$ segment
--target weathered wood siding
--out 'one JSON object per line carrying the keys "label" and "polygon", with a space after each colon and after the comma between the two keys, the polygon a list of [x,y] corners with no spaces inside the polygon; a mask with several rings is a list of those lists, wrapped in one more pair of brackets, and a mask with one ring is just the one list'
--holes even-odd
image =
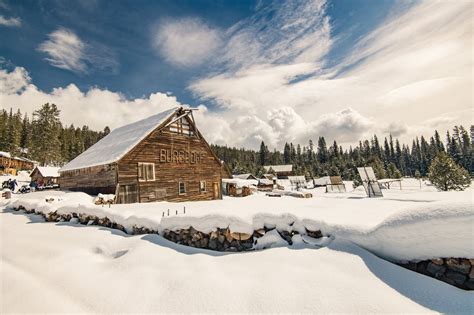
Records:
{"label": "weathered wood siding", "polygon": [[[215,157],[207,144],[198,131],[194,130],[193,136],[171,132],[169,127],[153,132],[118,162],[118,181],[120,185],[138,185],[139,202],[147,202],[163,200],[172,201],[205,200],[221,199],[221,173],[222,167],[220,163]],[[138,163],[155,163],[155,181],[138,181]],[[186,194],[179,194],[179,182],[184,182],[186,186]],[[200,192],[200,181],[206,181],[206,192]]]}
{"label": "weathered wood siding", "polygon": [[89,194],[96,195],[99,193],[111,194],[115,194],[116,186],[116,164],[112,164],[108,165],[104,165],[81,169],[61,172],[59,180],[59,183],[62,189],[73,191],[81,191]]}

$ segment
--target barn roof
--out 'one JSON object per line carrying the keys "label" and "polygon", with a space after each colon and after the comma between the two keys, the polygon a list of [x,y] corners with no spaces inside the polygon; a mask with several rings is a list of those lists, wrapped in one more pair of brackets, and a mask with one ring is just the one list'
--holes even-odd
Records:
{"label": "barn roof", "polygon": [[[38,167],[40,166],[36,167],[36,168],[40,174],[44,177],[58,177],[60,176],[59,171],[60,168],[58,167]],[[33,171],[31,174],[32,174],[35,172]]]}
{"label": "barn roof", "polygon": [[177,108],[173,108],[136,122],[115,129],[109,134],[60,169],[61,172],[66,171],[91,167],[117,162],[152,132],[177,110]]}
{"label": "barn roof", "polygon": [[292,164],[289,164],[285,165],[268,165],[264,166],[265,171],[269,171],[270,169],[270,168],[275,172],[291,172],[293,168],[293,166]]}

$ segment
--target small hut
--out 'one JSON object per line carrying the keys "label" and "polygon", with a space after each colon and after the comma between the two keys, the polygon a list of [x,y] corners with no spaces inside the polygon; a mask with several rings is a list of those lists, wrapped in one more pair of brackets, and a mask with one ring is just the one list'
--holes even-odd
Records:
{"label": "small hut", "polygon": [[266,172],[270,172],[271,170],[274,172],[278,179],[287,179],[288,177],[293,175],[293,165],[289,164],[285,165],[268,165],[264,166],[265,173]]}
{"label": "small hut", "polygon": [[53,186],[57,186],[59,181],[59,167],[41,167],[37,166],[32,172],[30,175],[31,178],[31,182],[35,183],[37,187]]}
{"label": "small hut", "polygon": [[258,180],[257,177],[252,174],[248,173],[244,174],[241,174],[233,175],[233,178],[239,179],[250,180]]}

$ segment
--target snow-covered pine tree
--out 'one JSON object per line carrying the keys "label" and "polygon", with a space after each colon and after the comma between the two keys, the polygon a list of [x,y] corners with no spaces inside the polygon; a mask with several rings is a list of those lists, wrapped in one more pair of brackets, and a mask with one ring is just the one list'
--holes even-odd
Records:
{"label": "snow-covered pine tree", "polygon": [[444,191],[453,190],[463,190],[471,185],[471,180],[468,171],[461,166],[456,163],[449,155],[444,152],[440,152],[436,158],[432,162],[429,169],[429,179],[433,184],[437,188]]}
{"label": "snow-covered pine tree", "polygon": [[57,164],[61,159],[61,144],[59,139],[61,128],[61,124],[59,118],[60,111],[54,104],[45,103],[41,109],[35,111],[33,114],[34,119],[32,124],[33,128],[32,145],[32,157],[43,165],[50,165]]}

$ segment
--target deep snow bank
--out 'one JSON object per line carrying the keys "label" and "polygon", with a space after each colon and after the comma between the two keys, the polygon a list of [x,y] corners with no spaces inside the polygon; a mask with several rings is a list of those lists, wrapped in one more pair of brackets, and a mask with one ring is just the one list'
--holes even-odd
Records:
{"label": "deep snow bank", "polygon": [[391,216],[372,229],[368,230],[354,229],[338,226],[327,226],[327,230],[338,237],[350,240],[382,257],[394,261],[401,261],[420,260],[441,257],[455,257],[474,258],[474,210],[471,202],[458,201],[456,202],[437,202],[418,205]]}
{"label": "deep snow bank", "polygon": [[[380,198],[375,200],[353,199],[353,195],[341,194],[333,198],[322,198],[310,200],[282,199],[277,206],[271,204],[275,200],[256,197],[197,203],[193,204],[193,211],[180,212],[177,216],[172,209],[172,216],[163,215],[166,207],[179,205],[168,203],[115,205],[111,207],[94,205],[92,196],[81,193],[54,192],[54,194],[40,193],[30,194],[8,202],[8,206],[14,208],[22,207],[46,214],[53,212],[60,214],[85,214],[107,219],[123,226],[128,231],[133,231],[137,226],[161,233],[166,230],[178,231],[192,227],[204,233],[209,233],[218,229],[228,229],[233,232],[251,234],[256,230],[264,228],[290,232],[296,231],[303,235],[305,230],[315,231],[321,230],[324,235],[331,235],[349,240],[385,258],[395,261],[419,260],[443,257],[474,257],[473,235],[474,215],[470,192],[456,193],[417,193],[416,200],[413,192],[397,192],[396,198]],[[373,220],[373,216],[385,211],[389,207],[392,214],[376,221]],[[53,198],[53,202],[45,202],[49,195]],[[376,223],[362,225],[363,221]],[[408,196],[415,201],[410,201]]]}

